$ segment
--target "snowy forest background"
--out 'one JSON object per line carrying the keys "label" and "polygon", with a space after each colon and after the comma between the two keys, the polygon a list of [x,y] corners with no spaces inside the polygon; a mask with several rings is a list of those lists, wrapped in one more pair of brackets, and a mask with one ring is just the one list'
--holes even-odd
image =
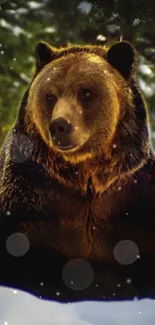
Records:
{"label": "snowy forest background", "polygon": [[0,0],[0,144],[2,144],[4,137],[15,119],[19,105],[20,99],[30,80],[33,73],[34,65],[34,50],[36,43],[40,40],[44,40],[50,43],[54,46],[59,47],[68,43],[75,44],[102,44],[113,41],[122,39],[131,41],[136,48],[140,55],[138,72],[137,77],[139,85],[144,94],[148,104],[151,126],[151,135],[154,148],[155,148],[155,31],[155,0],[101,0],[95,1],[63,0],[38,0],[34,1],[26,0]]}

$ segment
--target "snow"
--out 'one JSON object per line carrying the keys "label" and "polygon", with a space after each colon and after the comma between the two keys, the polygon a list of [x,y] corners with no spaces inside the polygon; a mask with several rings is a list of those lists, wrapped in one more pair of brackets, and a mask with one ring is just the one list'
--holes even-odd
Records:
{"label": "snow", "polygon": [[56,32],[56,29],[53,27],[49,27],[51,26],[44,28],[44,32],[47,33],[52,33]]}
{"label": "snow", "polygon": [[148,65],[144,64],[140,64],[139,67],[139,69],[138,69],[142,74],[147,75],[153,75],[152,71],[149,67]]}
{"label": "snow", "polygon": [[10,28],[10,24],[7,23],[5,19],[0,19],[0,26],[6,28]]}
{"label": "snow", "polygon": [[111,302],[82,302],[63,304],[51,301],[42,300],[31,295],[18,290],[15,295],[12,289],[4,287],[0,287],[0,324],[3,325],[72,325],[124,325],[155,325],[155,301],[150,299],[137,300],[133,301]]}
{"label": "snow", "polygon": [[100,41],[105,41],[106,39],[106,37],[100,34],[98,35],[97,35],[96,39]]}
{"label": "snow", "polygon": [[13,33],[15,36],[19,36],[19,35],[24,33],[24,30],[18,26],[15,26],[13,29]]}
{"label": "snow", "polygon": [[78,6],[77,8],[84,14],[89,14],[92,8],[92,4],[90,4],[90,3],[86,1],[82,1]]}
{"label": "snow", "polygon": [[153,95],[155,90],[155,84],[151,83],[149,84],[151,85],[146,84],[148,83],[143,80],[139,78],[138,83],[139,81],[139,85],[144,94],[149,97]]}
{"label": "snow", "polygon": [[28,1],[28,6],[32,9],[38,9],[42,7],[43,6],[45,5],[42,3],[43,4],[33,1],[29,2]]}
{"label": "snow", "polygon": [[110,24],[106,26],[107,31],[110,33],[114,33],[119,30],[120,30],[120,26],[119,26],[115,24]]}
{"label": "snow", "polygon": [[138,18],[136,18],[135,20],[134,18],[133,25],[134,26],[140,25],[138,24],[142,21]]}
{"label": "snow", "polygon": [[31,34],[27,32],[23,29],[18,26],[14,26],[8,23],[7,23],[5,19],[0,19],[0,26],[9,30],[17,37],[21,34],[23,34],[27,36],[29,38],[31,38]]}
{"label": "snow", "polygon": [[28,9],[24,8],[20,8],[15,11],[19,14],[27,14],[28,13]]}

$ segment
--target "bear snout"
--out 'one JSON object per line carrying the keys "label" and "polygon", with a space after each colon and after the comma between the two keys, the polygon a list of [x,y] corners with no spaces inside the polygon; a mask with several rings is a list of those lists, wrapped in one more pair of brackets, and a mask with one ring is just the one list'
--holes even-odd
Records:
{"label": "bear snout", "polygon": [[72,146],[70,142],[70,137],[69,137],[73,129],[73,128],[72,124],[67,121],[66,119],[62,118],[58,118],[54,120],[53,120],[50,127],[50,132],[52,139],[54,145],[60,147]]}

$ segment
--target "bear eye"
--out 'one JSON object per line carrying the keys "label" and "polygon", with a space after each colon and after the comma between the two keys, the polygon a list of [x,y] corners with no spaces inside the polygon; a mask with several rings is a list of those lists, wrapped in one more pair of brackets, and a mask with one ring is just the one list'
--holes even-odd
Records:
{"label": "bear eye", "polygon": [[91,89],[87,88],[81,88],[79,91],[79,96],[82,101],[91,101],[92,99],[92,93]]}
{"label": "bear eye", "polygon": [[50,95],[46,95],[46,101],[49,107],[50,106],[51,107],[52,105],[52,108],[55,104],[57,100],[57,97],[55,95],[49,94]]}

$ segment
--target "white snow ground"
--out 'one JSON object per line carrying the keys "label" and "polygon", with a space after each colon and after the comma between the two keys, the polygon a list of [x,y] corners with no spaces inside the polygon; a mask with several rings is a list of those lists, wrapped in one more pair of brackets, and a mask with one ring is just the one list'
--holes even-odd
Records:
{"label": "white snow ground", "polygon": [[67,304],[45,301],[41,299],[38,299],[31,295],[23,292],[4,287],[0,287],[0,325],[125,325],[155,325],[155,300],[146,299],[142,300],[129,302],[130,301],[118,302],[84,302]]}

